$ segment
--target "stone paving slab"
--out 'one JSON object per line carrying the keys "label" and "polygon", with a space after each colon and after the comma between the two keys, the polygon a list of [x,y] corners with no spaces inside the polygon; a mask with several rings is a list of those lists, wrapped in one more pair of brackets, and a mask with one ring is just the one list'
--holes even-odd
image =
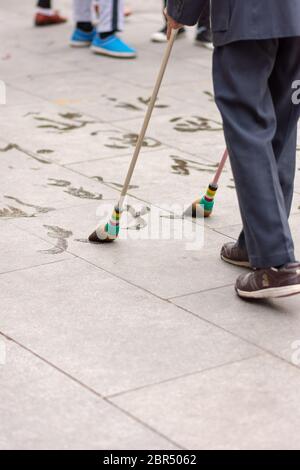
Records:
{"label": "stone paving slab", "polygon": [[[22,81],[25,77],[30,78],[35,74],[40,75],[47,76],[47,73],[61,73],[68,72],[72,70],[76,70],[74,64],[59,60],[55,57],[45,54],[37,56],[34,50],[27,50],[24,41],[24,18],[12,17],[11,20],[15,26],[14,32],[18,33],[13,37],[8,37],[0,46],[1,68],[1,76],[4,80],[14,82],[20,86],[22,85]],[[25,32],[31,39],[32,44],[32,35],[39,43],[41,31],[37,33],[32,27]],[[36,69],[37,60],[43,61],[43,68]],[[45,46],[50,42],[49,37]],[[1,15],[5,16],[5,13],[1,13]],[[20,1],[17,7],[19,8]],[[43,35],[45,39],[44,32]]]}
{"label": "stone paving slab", "polygon": [[116,198],[116,192],[108,186],[103,185],[99,179],[87,178],[68,169],[59,167],[51,162],[53,152],[49,149],[41,149],[34,153],[17,145],[6,145],[0,143],[0,179],[1,183],[0,212],[0,217],[34,217],[42,213],[47,213],[59,208],[88,203],[92,201],[104,201]]}
{"label": "stone paving slab", "polygon": [[[297,297],[292,297],[288,299],[279,299],[272,301],[263,301],[254,304],[250,302],[243,302],[233,295],[233,287],[225,287],[208,292],[201,293],[174,299],[173,302],[213,324],[223,328],[278,356],[290,362],[297,361],[297,344],[300,340],[300,322],[299,301]],[[206,305],[205,309],[201,306]],[[298,365],[300,367],[300,359]]]}
{"label": "stone paving slab", "polygon": [[[166,148],[154,148],[150,151],[144,149],[137,164],[135,172],[132,179],[133,188],[130,189],[130,194],[138,198],[141,198],[155,204],[161,203],[168,204],[188,205],[196,199],[201,192],[205,192],[217,169],[217,165],[209,161],[198,156],[193,157],[189,154],[172,147]],[[103,174],[104,179],[108,180],[113,178],[118,179],[119,183],[122,184],[126,176],[131,159],[131,155],[124,157],[114,157],[110,159],[109,165],[104,166],[102,160],[86,161],[67,165],[67,167],[77,172],[90,178],[97,174]],[[223,196],[227,204],[231,203],[233,205],[237,203],[231,171],[229,167],[224,170],[223,185],[233,191],[226,191]]]}
{"label": "stone paving slab", "polygon": [[33,383],[55,373],[55,370],[48,365],[38,357],[33,354],[14,342],[11,338],[6,337],[0,334],[0,339],[2,348],[5,348],[5,358],[7,367],[3,367],[2,361],[0,371],[2,384],[8,390],[15,391],[19,388],[29,383]]}
{"label": "stone paving slab", "polygon": [[[8,107],[5,112],[0,118],[0,124],[3,130],[3,138],[7,144],[15,144],[33,153],[45,149],[52,152],[52,160],[61,164],[68,164],[76,162],[132,153],[137,139],[136,134],[102,122],[78,112],[63,108],[58,105],[54,105],[40,100],[39,105],[35,104],[28,110],[28,106]],[[160,145],[153,138],[148,145]],[[21,133],[16,136],[15,128],[20,129]]]}
{"label": "stone paving slab", "polygon": [[[20,229],[8,222],[0,221],[1,237],[1,248],[2,246],[0,261],[0,275],[9,272],[34,267],[43,264],[47,264],[60,261],[71,258],[72,256],[63,250],[53,249],[53,244],[37,237],[30,233]],[[2,278],[0,282],[2,285]]]}
{"label": "stone paving slab", "polygon": [[[295,245],[296,255],[298,254],[298,258],[300,258],[300,239],[299,226],[300,218],[298,202],[299,201],[297,193],[295,194],[292,213],[289,221]],[[221,227],[217,229],[219,233],[229,236],[235,239],[237,239],[242,229],[242,225],[238,224],[237,225]]]}
{"label": "stone paving slab", "polygon": [[[56,6],[71,19],[65,26],[43,29],[33,28],[33,0],[11,0],[0,4],[0,26],[5,38],[0,44],[0,79],[7,84],[7,105],[0,107],[0,218],[1,242],[0,277],[0,347],[6,346],[6,364],[0,364],[0,447],[4,449],[79,448],[107,449],[242,448],[299,448],[299,412],[297,391],[299,384],[299,300],[295,298],[267,303],[243,303],[235,297],[233,287],[236,277],[242,270],[222,263],[218,257],[221,244],[237,237],[240,227],[240,217],[229,163],[222,176],[213,217],[206,222],[174,219],[169,203],[188,204],[205,191],[225,147],[220,115],[214,103],[211,70],[212,52],[195,46],[193,27],[176,43],[130,190],[129,204],[130,218],[122,221],[121,239],[109,247],[87,244],[87,237],[100,221],[106,220],[118,198],[166,44],[149,43],[150,34],[163,26],[159,0],[129,0],[135,14],[126,22],[125,39],[138,49],[137,61],[119,61],[93,55],[88,49],[72,50],[68,43],[72,31],[71,0],[60,0]],[[299,254],[300,167],[298,151],[297,171],[291,224]],[[163,230],[174,226],[174,238],[146,238],[153,213]],[[182,228],[189,233],[197,234],[197,246],[192,246],[179,234]]]}
{"label": "stone paving slab", "polygon": [[58,449],[70,450],[87,449],[122,449],[130,447],[134,444],[136,449],[176,449],[177,445],[123,413],[94,393],[42,361],[29,352],[9,342],[5,342],[7,350],[7,368],[0,367],[1,386],[0,391],[0,450],[24,450],[33,449],[37,450]]}
{"label": "stone paving slab", "polygon": [[[108,220],[96,215],[102,209],[111,213],[113,206],[101,201],[90,206],[74,207],[42,215],[34,220],[18,219],[16,225],[25,230],[29,230],[48,241],[46,226],[59,227],[63,236],[63,232],[71,232],[71,236],[67,238],[68,251],[87,260],[108,271],[163,298],[168,298],[233,284],[237,274],[236,268],[221,262],[219,255],[221,247],[224,243],[232,239],[203,227],[193,228],[194,224],[187,220],[182,226],[182,220],[174,221],[174,232],[170,228],[170,222],[168,214],[160,220],[162,232],[166,234],[165,240],[156,237],[156,229],[149,229],[148,225],[140,231],[131,230],[123,235],[129,238],[121,239],[111,245],[93,245],[86,243],[86,238],[102,220]],[[156,218],[160,218],[165,212],[158,212],[157,216],[153,206],[152,210],[154,219],[143,216],[145,222],[156,224]],[[129,200],[130,206],[139,210],[148,204],[134,200]],[[129,217],[128,223],[130,227],[135,227],[138,221]],[[189,239],[196,239],[196,245],[190,245]]]}
{"label": "stone paving slab", "polygon": [[[122,63],[115,61],[112,62],[110,58],[104,58],[104,64],[109,63],[110,76],[116,79],[120,80],[120,86],[128,83],[140,87],[149,87],[153,88],[160,67],[165,45],[158,50],[157,45],[150,45],[139,54],[138,60]],[[192,63],[186,62],[185,67],[182,67],[182,52],[174,50],[170,64],[164,78],[164,85],[184,84],[194,81],[199,72],[197,65]],[[99,64],[93,57],[89,64],[90,70],[99,71]],[[141,39],[138,41],[131,41],[137,48]],[[149,36],[145,36],[143,40],[148,40]],[[150,32],[154,32],[152,28]]]}
{"label": "stone paving slab", "polygon": [[77,259],[40,267],[20,273],[8,274],[1,279],[3,291],[1,303],[3,311],[7,313],[1,320],[0,327],[1,331],[28,347],[40,356],[102,394],[109,395],[200,370],[226,362],[252,356],[257,353],[256,348],[186,313],[182,310],[104,272],[95,267]]}
{"label": "stone paving slab", "polygon": [[[169,146],[194,155],[198,155],[215,163],[219,162],[225,150],[225,146],[222,128],[222,124],[220,118],[216,120],[208,115],[202,113],[200,108],[196,114],[194,109],[192,113],[184,111],[176,115],[172,114],[161,116],[160,115],[154,116],[149,126],[149,136]],[[140,120],[135,119],[126,122],[116,121],[114,124],[128,131],[135,132],[139,131],[141,124]],[[214,144],[212,147],[212,138]]]}
{"label": "stone paving slab", "polygon": [[[174,205],[179,207],[189,205],[197,198],[201,197],[205,192],[216,171],[217,164],[207,156],[191,155],[176,148],[169,147],[165,148],[152,146],[151,153],[145,148],[140,156],[132,181],[133,187],[130,192],[132,195],[157,205],[166,207]],[[213,216],[205,221],[206,225],[230,236],[238,236],[240,226],[232,233],[223,231],[224,225],[239,226],[241,220],[232,172],[229,161],[223,172],[220,182]],[[123,183],[131,160],[131,155],[111,159],[108,166],[106,162],[94,160],[67,165],[71,169],[90,178],[100,174],[106,180],[117,178],[120,185]],[[291,214],[299,214],[300,208],[300,200],[299,193],[295,191]],[[296,190],[300,185],[300,167],[296,174],[295,184]]]}
{"label": "stone paving slab", "polygon": [[[50,82],[45,83],[43,75],[23,79],[21,84],[16,82],[15,86],[21,87],[24,93],[30,93],[33,85],[39,90],[38,93],[41,98],[46,99],[54,103],[66,103],[74,109],[79,109],[80,111],[106,122],[138,117],[143,118],[146,111],[149,98],[152,92],[152,87],[144,88],[129,84],[126,85],[126,89],[124,94],[124,87],[119,79],[110,77],[106,80],[100,79],[98,73],[93,73],[89,70],[85,70],[78,74],[74,74],[74,71],[58,74],[55,78],[56,87]],[[164,95],[157,103],[156,113],[163,114],[170,112],[170,107],[178,112],[183,103]]]}
{"label": "stone paving slab", "polygon": [[227,365],[183,378],[117,397],[113,400],[121,406],[152,426],[180,442],[185,447],[191,449],[225,450],[282,449],[299,449],[299,438],[300,420],[298,390],[300,383],[299,370],[267,355]]}
{"label": "stone paving slab", "polygon": [[[150,152],[144,150],[139,159],[132,181],[134,187],[130,190],[130,194],[136,197],[180,214],[198,198],[205,194],[206,190],[216,171],[216,164],[197,156],[192,156],[175,148],[168,148],[164,149],[158,148]],[[237,224],[241,222],[231,169],[229,164],[223,174],[219,193],[216,199],[216,209],[212,218],[205,221],[208,226],[217,227],[226,220],[228,224]],[[99,174],[106,180],[117,179],[121,184],[125,179],[131,156],[110,159],[109,165],[104,166],[102,161],[83,162],[67,166],[73,170],[89,177]]]}

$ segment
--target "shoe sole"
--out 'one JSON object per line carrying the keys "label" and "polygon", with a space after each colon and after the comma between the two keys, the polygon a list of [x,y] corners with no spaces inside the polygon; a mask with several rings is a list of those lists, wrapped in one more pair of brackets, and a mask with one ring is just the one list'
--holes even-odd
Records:
{"label": "shoe sole", "polygon": [[40,28],[41,26],[41,28],[45,27],[61,25],[66,23],[68,21],[61,21],[63,22],[47,23],[34,23],[34,26]]}
{"label": "shoe sole", "polygon": [[242,298],[255,299],[279,298],[292,296],[295,295],[300,294],[300,284],[297,285],[280,287],[276,288],[272,288],[251,292],[241,290],[237,288],[236,289],[237,294]]}
{"label": "shoe sole", "polygon": [[[167,37],[166,39],[161,39],[151,38],[151,42],[156,43],[167,43],[168,41]],[[179,33],[176,38],[176,40],[177,40],[185,36],[186,34],[184,31],[183,33]]]}
{"label": "shoe sole", "polygon": [[85,42],[81,41],[83,42],[70,41],[70,46],[76,48],[85,48],[90,47],[91,43],[92,42]]}
{"label": "shoe sole", "polygon": [[202,47],[208,50],[212,51],[214,50],[214,46],[211,44],[207,44],[203,42],[199,41],[196,40],[195,43],[197,46]]}
{"label": "shoe sole", "polygon": [[151,42],[156,43],[167,43],[168,41],[167,39],[163,39],[161,40],[153,38],[151,38]]}
{"label": "shoe sole", "polygon": [[135,53],[120,53],[109,51],[108,51],[105,49],[100,48],[93,46],[91,46],[91,51],[95,53],[96,54],[103,55],[116,58],[136,58],[137,54]]}
{"label": "shoe sole", "polygon": [[221,255],[221,259],[225,262],[235,266],[242,267],[250,269],[252,269],[252,268],[249,262],[245,261],[246,262],[238,261],[234,261]]}

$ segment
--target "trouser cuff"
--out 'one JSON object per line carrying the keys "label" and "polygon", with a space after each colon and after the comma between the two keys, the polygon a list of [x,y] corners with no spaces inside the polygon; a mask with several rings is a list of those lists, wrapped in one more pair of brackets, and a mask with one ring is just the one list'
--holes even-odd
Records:
{"label": "trouser cuff", "polygon": [[282,252],[270,256],[266,256],[262,257],[254,256],[249,255],[250,261],[251,266],[255,268],[267,268],[284,265],[290,263],[296,262],[295,257],[294,250],[290,250],[292,251]]}

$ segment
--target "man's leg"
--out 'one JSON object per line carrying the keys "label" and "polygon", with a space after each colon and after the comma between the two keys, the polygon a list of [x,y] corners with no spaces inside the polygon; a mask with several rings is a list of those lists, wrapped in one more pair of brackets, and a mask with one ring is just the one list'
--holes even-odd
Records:
{"label": "man's leg", "polygon": [[110,56],[117,58],[132,58],[136,57],[136,51],[119,38],[115,33],[124,29],[124,0],[100,0],[100,20],[97,26],[97,35],[94,39],[92,45],[92,51],[97,54]]}
{"label": "man's leg", "polygon": [[[299,116],[299,108],[292,103],[292,82],[300,78],[300,38],[289,38],[287,39],[281,39],[280,42],[276,63],[269,80],[269,84],[275,111],[277,123],[276,133],[273,142],[273,147],[275,158],[277,162],[279,178],[285,202],[286,211],[289,218],[292,205],[296,164],[297,132],[297,123]],[[238,245],[245,248],[245,237],[243,231],[239,238]]]}
{"label": "man's leg", "polygon": [[235,180],[245,235],[246,245],[251,265],[259,268],[282,265],[294,261],[294,247],[289,227],[284,195],[280,183],[278,168],[273,146],[273,140],[276,133],[277,124],[272,95],[269,85],[269,80],[276,63],[279,47],[279,40],[268,40],[264,41],[246,41],[233,43],[222,47],[216,48],[214,58],[214,77],[216,101],[223,117],[225,135],[230,155],[231,164]]}
{"label": "man's leg", "polygon": [[277,128],[275,137],[273,141],[273,146],[275,157],[277,162],[280,182],[284,197],[288,216],[290,215],[293,197],[294,182],[296,166],[297,127],[300,111],[300,106],[292,103],[292,95],[294,91],[291,86],[293,82],[300,79],[300,38],[287,38],[285,39],[280,39],[277,60],[270,79],[270,88],[273,99],[277,122]]}

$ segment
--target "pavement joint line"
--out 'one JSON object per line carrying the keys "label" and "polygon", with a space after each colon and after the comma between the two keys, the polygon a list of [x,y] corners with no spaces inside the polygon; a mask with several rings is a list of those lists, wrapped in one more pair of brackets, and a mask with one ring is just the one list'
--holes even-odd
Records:
{"label": "pavement joint line", "polygon": [[[165,211],[173,215],[177,215],[174,212],[164,208],[157,204],[153,204],[152,202],[133,194],[129,192],[128,191],[127,195],[132,198],[142,202],[149,205]],[[121,189],[114,186],[108,183],[104,182],[99,182],[100,185],[103,185],[109,188],[114,190],[118,193],[121,193]],[[227,238],[232,239],[232,237],[226,234],[218,232],[212,227],[209,224],[205,223],[204,226],[207,229],[211,231],[215,231],[219,234]],[[73,168],[67,168],[71,171],[75,173],[88,179],[92,179],[90,177]],[[184,219],[191,223],[196,224],[198,223],[196,219],[188,218]],[[113,199],[107,199],[107,201],[111,201]],[[112,158],[119,158],[117,157],[109,157]],[[202,226],[202,222],[198,222],[201,223]]]}
{"label": "pavement joint line", "polygon": [[121,412],[137,422],[151,431],[155,433],[161,437],[162,438],[166,440],[180,450],[187,450],[184,446],[178,443],[169,437],[159,431],[155,428],[136,416],[132,413],[129,412],[109,399],[103,396],[103,400]]}
{"label": "pavement joint line", "polygon": [[[164,298],[147,289],[132,282],[102,267],[97,266],[92,262],[83,258],[80,256],[70,252],[72,254],[76,257],[100,270],[105,272],[110,275],[128,284],[133,287],[146,293],[153,297],[169,304],[198,319],[203,321],[208,324],[242,341],[247,343],[252,346],[258,349],[275,357],[277,357],[276,355],[253,342],[229,330],[207,319],[202,317],[186,308],[171,302],[166,298]],[[284,361],[288,363],[290,362]]]}
{"label": "pavement joint line", "polygon": [[13,342],[13,343],[37,358],[67,378],[95,396],[101,400],[105,402],[139,424],[162,438],[173,445],[177,448],[182,450],[186,450],[186,449],[173,440],[142,420],[137,417],[133,414],[127,411],[120,406],[115,403],[111,401],[96,390],[83,382],[77,378],[34,351],[33,350],[7,334],[1,331],[0,332],[0,336],[4,337],[7,340]]}
{"label": "pavement joint line", "polygon": [[142,390],[151,388],[162,385],[166,383],[175,382],[182,379],[208,372],[213,371],[220,368],[250,360],[257,357],[261,357],[265,356],[265,353],[255,353],[243,358],[229,361],[224,363],[187,373],[161,380],[161,381],[151,383],[138,387],[119,392],[109,395],[105,396],[106,398],[111,399],[141,391]]}
{"label": "pavement joint line", "polygon": [[[19,91],[32,97],[37,98],[42,101],[46,103],[48,103],[55,107],[55,106],[59,108],[59,105],[57,105],[53,99],[47,98],[42,95],[30,92],[30,91],[14,84],[8,83],[8,86],[17,91]],[[78,111],[79,109],[74,107],[70,105],[64,105],[60,107],[62,109],[67,109],[71,111]],[[97,117],[98,122],[99,124],[103,124],[106,122]],[[85,116],[96,118],[88,114],[82,112]]]}
{"label": "pavement joint line", "polygon": [[[189,293],[172,297],[167,298],[166,300],[170,301],[172,303],[173,300],[182,298],[194,295],[199,294],[206,292],[209,292],[225,288],[234,286],[234,283],[229,283],[231,284],[227,284],[223,285],[196,291]],[[176,305],[175,303],[174,305]]]}
{"label": "pavement joint line", "polygon": [[[22,226],[18,225],[18,221],[17,220],[12,224],[20,230],[33,236],[36,238],[41,240],[45,242],[51,246],[49,247],[55,247],[56,245],[55,243],[50,241],[48,237],[40,235],[35,232],[32,232],[30,228],[28,229]],[[73,255],[71,256],[75,256],[71,253],[68,253],[67,250],[66,250],[61,253],[67,253]],[[40,217],[44,216],[42,215],[46,216],[46,214],[41,214]],[[70,258],[65,258],[68,259]]]}
{"label": "pavement joint line", "polygon": [[[70,166],[83,163],[96,162],[96,161],[100,162],[113,159],[122,158],[128,157],[128,158],[132,157],[132,151],[129,153],[122,153],[117,155],[117,154],[101,158],[92,158],[92,159],[76,161],[60,165],[63,167],[67,168]],[[166,150],[166,146],[162,146],[160,149],[154,148],[146,150],[147,153],[157,152],[160,150]],[[91,117],[93,116],[89,116],[87,117]]]}
{"label": "pavement joint line", "polygon": [[103,267],[97,265],[91,261],[87,259],[86,259],[79,255],[69,250],[66,250],[66,252],[71,254],[75,257],[99,270],[100,270],[130,285],[130,286],[142,291],[153,296],[158,299],[163,301],[167,300],[163,298],[154,293],[147,289],[136,284],[109,270]]}
{"label": "pavement joint line", "polygon": [[[6,83],[11,87],[13,87],[17,90],[26,92],[32,96],[38,97],[42,96],[34,93],[31,93],[26,90],[24,90],[15,86],[15,82],[19,81],[23,79],[27,79],[29,75],[30,76],[35,78],[44,77],[50,77],[66,73],[78,73],[78,68],[75,67],[74,69],[70,69],[66,71],[47,72],[35,73],[33,75],[29,74],[23,75],[17,75],[13,76],[8,79],[6,79]],[[25,52],[28,52],[35,54],[40,58],[45,55],[43,54],[45,53],[34,52],[31,50],[25,49],[24,47],[20,49]],[[84,69],[87,70],[91,70],[88,68]]]}
{"label": "pavement joint line", "polygon": [[[156,294],[148,289],[137,284],[117,274],[102,266],[97,265],[90,260],[83,257],[76,253],[71,250],[67,249],[66,252],[81,260],[110,275],[140,290],[164,302],[166,302],[183,310],[185,310],[184,308],[173,303],[169,301],[169,298],[161,297],[160,295]],[[193,295],[196,292],[192,293],[183,294],[183,296]],[[187,313],[198,316],[187,310],[186,311]],[[216,287],[216,289],[224,287],[225,286],[219,286],[221,287]],[[206,290],[203,290],[202,293],[206,292]],[[212,289],[207,289],[208,292]]]}
{"label": "pavement joint line", "polygon": [[173,304],[180,308],[193,316],[197,317],[201,320],[209,324],[210,325],[214,326],[231,335],[243,341],[267,354],[272,357],[278,359],[286,364],[295,368],[300,372],[300,367],[296,365],[284,358],[270,350],[265,348],[262,346],[246,338],[239,334],[232,331],[228,330],[224,327],[203,317],[201,317],[201,315],[195,313],[189,310],[188,308],[180,306],[176,304]]}
{"label": "pavement joint line", "polygon": [[[129,85],[146,89],[149,88],[150,84],[146,85],[142,85],[138,82],[129,79],[129,80],[122,77],[122,82]],[[180,81],[175,81],[171,83],[169,83],[170,86],[174,86],[179,85],[184,86],[189,83],[193,83],[195,81],[193,80],[184,80]],[[114,78],[116,78],[116,76],[114,72],[111,76]],[[153,82],[155,78],[153,75]]]}
{"label": "pavement joint line", "polygon": [[[121,119],[115,120],[103,120],[99,118],[99,116],[92,113],[87,113],[81,110],[79,106],[65,105],[64,107],[71,110],[76,111],[81,111],[85,116],[90,117],[97,119],[99,123],[112,125],[120,130],[128,131],[129,130],[119,125],[117,123],[122,123],[125,119],[119,120]],[[18,86],[11,82],[8,82],[8,86],[18,91],[20,91],[30,96],[33,96],[51,104],[54,105],[56,104],[51,99],[47,98],[43,95],[31,92],[19,86]],[[172,96],[167,96],[167,98],[171,99],[179,103],[177,104],[182,104],[183,100],[181,100]],[[126,122],[138,119],[140,116],[136,115],[126,119]],[[48,75],[54,75],[65,74],[65,72],[53,72],[53,74]],[[115,81],[121,82],[121,80],[114,76],[110,77]],[[70,74],[74,73],[74,70],[66,72]],[[134,85],[140,88],[139,83]],[[141,114],[144,114],[144,109],[143,112],[141,110]],[[36,75],[34,76],[39,76],[44,74]],[[132,83],[128,82],[127,84],[129,85]],[[146,89],[150,88],[148,85]],[[89,70],[93,72],[93,69]],[[172,84],[176,86],[176,83]],[[197,155],[196,153],[191,155]],[[173,147],[174,149],[177,147]],[[193,83],[193,81],[190,82]],[[151,91],[148,92],[151,93]]]}
{"label": "pavement joint line", "polygon": [[[226,333],[248,344],[277,359],[279,359],[286,364],[295,367],[300,373],[299,367],[285,359],[275,353],[240,335],[232,331],[228,330],[220,325],[209,320],[193,312],[186,308],[171,302],[167,299],[160,296],[142,287],[137,285],[132,282],[125,279],[120,276],[113,273],[108,270],[98,266],[76,254],[66,250],[66,252],[72,254],[74,257],[79,259],[86,263],[91,265],[100,270],[105,272],[113,277],[117,278],[122,281],[138,289],[143,291],[160,300],[176,307],[188,314],[193,316],[202,321],[221,330]],[[45,264],[51,264],[64,261],[72,261],[69,259],[65,259],[52,262]],[[33,268],[29,267],[19,270],[21,271]],[[33,266],[34,269],[35,267],[44,266],[42,264],[38,266]]]}
{"label": "pavement joint line", "polygon": [[[139,196],[133,194],[129,192],[127,194],[130,198],[135,199],[139,201],[149,205],[165,211],[172,215],[177,215],[172,211],[167,209],[157,204],[154,204],[150,201],[144,199]],[[102,182],[99,181],[98,183],[115,191],[118,193],[121,193],[121,189],[117,188],[113,185],[104,181]],[[68,168],[70,171],[86,178],[91,181],[91,177],[88,176],[75,169],[71,168]],[[197,220],[195,219],[189,218],[184,219],[190,223],[197,224]],[[209,230],[213,230],[209,225],[205,225],[205,227]],[[225,234],[221,234],[225,237],[231,239],[231,237]],[[113,199],[103,199],[103,201],[113,201]],[[97,202],[101,203],[101,200]],[[40,214],[44,216],[46,214]],[[113,158],[118,158],[116,157],[110,157]],[[60,207],[59,210],[61,209]],[[202,226],[202,221],[201,224]]]}
{"label": "pavement joint line", "polygon": [[[21,230],[34,236],[46,242],[51,246],[55,246],[55,244],[50,242],[48,238],[47,239],[28,229],[18,224],[18,219],[8,219],[13,224]],[[165,211],[173,215],[177,215],[172,211],[168,210],[156,204],[152,204],[151,202],[134,195],[129,192],[128,195],[131,198],[152,206]],[[71,209],[78,208],[83,206],[90,206],[92,207],[95,203],[95,201],[89,201],[81,204],[57,208],[51,213],[54,213],[58,211],[62,211],[67,209]],[[122,190],[115,188],[115,187],[104,182],[99,182],[99,184],[110,188],[114,190],[118,193]],[[44,218],[47,219],[48,214],[36,214],[35,218],[40,220]],[[85,175],[75,170],[70,169],[70,171],[80,175],[89,179],[91,179]],[[197,224],[197,220],[191,219],[185,219],[190,223]],[[210,226],[205,225],[206,230],[214,231]],[[116,201],[113,199],[103,199],[103,201],[112,202]],[[231,237],[225,234],[220,234],[224,236],[231,239]],[[67,250],[65,251],[75,256],[75,254]],[[196,291],[197,293],[202,291]],[[189,293],[185,295],[190,295]]]}
{"label": "pavement joint line", "polygon": [[[99,124],[110,124],[114,128],[121,131],[125,131],[129,132],[128,129],[114,123],[124,122],[119,120],[114,122],[110,121],[101,120],[99,117],[92,113],[87,113],[80,110],[80,108],[75,106],[65,105],[64,108],[74,111],[81,111],[83,115],[97,120]],[[33,93],[29,92],[20,87],[13,85],[9,84],[10,87],[15,89],[15,90],[23,92],[30,96],[33,96],[42,100],[52,105],[57,106],[53,101],[40,95]],[[163,147],[170,147],[168,143],[161,142]],[[179,148],[174,146],[173,149],[181,152],[185,151],[179,149]],[[50,160],[52,164],[57,164],[62,167],[62,165]],[[185,152],[190,155],[198,155],[186,152]],[[35,154],[37,153],[31,150],[30,152]],[[25,149],[28,153],[30,151]],[[138,119],[136,116],[134,119]],[[157,150],[156,148],[152,150]],[[204,157],[202,159],[206,160]],[[100,158],[96,160],[101,160]],[[128,119],[129,120],[132,118]]]}
{"label": "pavement joint line", "polygon": [[[136,288],[142,289],[142,290],[151,295],[153,295],[159,299],[167,302],[172,303],[171,300],[174,299],[188,296],[203,292],[220,289],[226,287],[232,286],[233,284],[224,285],[198,291],[188,293],[178,296],[167,298],[161,297],[155,294],[151,291],[140,286],[116,274],[115,273],[95,264],[91,261],[75,253],[71,250],[67,249],[64,253],[70,254],[75,258],[77,258],[107,273],[108,274],[125,282]],[[45,236],[38,235],[36,232],[32,232],[31,230],[19,225],[17,220],[12,220],[11,223],[21,230],[47,243],[51,246],[55,246],[54,241],[53,243]],[[34,267],[42,266],[45,264],[49,264],[54,263],[61,260],[59,260],[48,263],[42,263],[41,265],[33,266]],[[47,214],[41,214],[40,219],[44,217],[47,218]],[[10,272],[14,272],[16,270],[5,272],[0,274],[6,274]],[[29,269],[27,268],[21,268],[20,270]],[[63,210],[67,208],[62,208],[58,210]],[[67,258],[65,260],[69,261],[71,259]],[[91,205],[94,203],[90,203],[87,205]],[[75,207],[81,207],[80,205]],[[143,202],[147,202],[142,200],[141,200]],[[178,307],[175,303],[174,305]]]}
{"label": "pavement joint line", "polygon": [[57,260],[39,264],[35,265],[27,266],[28,267],[19,268],[3,272],[0,272],[0,276],[2,276],[16,272],[20,272],[25,271],[36,268],[49,265],[67,261],[70,261],[70,258],[65,258],[63,259]]}
{"label": "pavement joint line", "polygon": [[[72,165],[78,163],[78,162],[75,162],[67,164],[62,164],[53,160],[49,160],[50,164],[63,169],[67,170],[71,172],[79,175],[91,181],[95,181],[90,177],[72,168],[69,168],[68,165]],[[117,158],[119,157],[117,156],[112,156],[102,159],[95,159],[89,160],[90,161],[100,161],[108,159]],[[24,151],[28,152],[34,155],[38,156],[38,154],[34,151],[29,150],[26,148],[24,148]],[[100,185],[107,186],[109,185],[107,183],[98,181],[99,186]],[[113,189],[118,192],[122,191],[113,186],[109,186],[112,190]],[[4,139],[0,139],[1,142],[8,144],[9,142],[10,141]],[[66,206],[62,209],[70,207],[76,207],[72,205],[73,206]],[[80,163],[88,162],[88,160],[84,161],[79,162]],[[125,157],[125,154],[121,155],[119,156]],[[54,210],[59,210],[62,208],[57,208]],[[109,199],[103,199],[103,201],[107,200],[111,200]],[[130,154],[126,154],[126,156],[130,156]],[[86,202],[87,205],[90,202]]]}
{"label": "pavement joint line", "polygon": [[[109,121],[111,120],[101,120],[98,115],[96,115],[93,113],[87,113],[81,110],[80,107],[65,105],[64,108],[74,111],[80,111],[84,116],[92,118],[97,119],[99,124],[109,124],[113,127],[118,130],[125,131],[129,132],[128,129],[118,124],[121,123],[125,120]],[[171,146],[169,143],[161,141],[162,149],[164,149],[169,149],[172,151],[176,150],[177,151],[193,157],[199,157],[199,153],[196,153],[181,149],[182,148],[175,146],[177,145]],[[24,93],[49,103],[54,106],[57,106],[53,101],[43,96],[32,93],[24,89],[8,83],[8,85],[18,91],[24,92]],[[55,164],[61,167],[67,166],[57,162],[50,160],[52,164]],[[211,164],[211,159],[201,156],[200,158],[206,162],[210,162]],[[125,155],[125,153],[121,155],[116,155],[104,159],[117,158]],[[145,152],[153,151],[157,151],[162,150],[160,149],[149,149]],[[134,117],[126,120],[126,121],[131,120],[138,119],[138,117]],[[85,161],[103,160],[99,158],[100,159],[95,159],[87,160]],[[74,164],[79,162],[71,162],[70,165]],[[130,156],[131,154],[128,152],[126,156]],[[37,154],[35,152],[30,150],[31,153]],[[29,150],[25,149],[26,151],[30,151]],[[9,142],[5,140],[6,143]],[[149,134],[146,135],[149,136]]]}
{"label": "pavement joint line", "polygon": [[[144,155],[151,152],[155,153],[155,152],[159,153],[163,150],[167,150],[171,152],[176,151],[188,156],[199,157],[199,153],[193,153],[189,151],[181,149],[175,145],[171,145],[168,143],[163,143],[162,141],[160,148],[144,149],[140,155]],[[132,150],[130,153],[118,154],[102,158],[98,158],[94,159],[78,161],[65,164],[61,165],[67,167],[76,164],[95,161],[101,161],[105,160],[116,159],[120,157],[132,157]],[[200,155],[200,159],[206,163],[215,163],[210,159]],[[86,116],[91,118],[96,119],[96,116],[90,114]],[[127,130],[128,132],[128,129],[122,128],[122,131]],[[108,124],[105,120],[103,123]],[[76,111],[80,111],[79,107]]]}
{"label": "pavement joint line", "polygon": [[235,241],[237,240],[236,238],[222,232],[218,229],[211,227],[211,228],[214,232],[231,239]]}
{"label": "pavement joint line", "polygon": [[223,235],[224,234],[220,231],[230,227],[231,228],[238,228],[242,229],[242,222],[239,223],[237,223],[224,225],[220,227],[212,227],[212,229],[219,233]]}

